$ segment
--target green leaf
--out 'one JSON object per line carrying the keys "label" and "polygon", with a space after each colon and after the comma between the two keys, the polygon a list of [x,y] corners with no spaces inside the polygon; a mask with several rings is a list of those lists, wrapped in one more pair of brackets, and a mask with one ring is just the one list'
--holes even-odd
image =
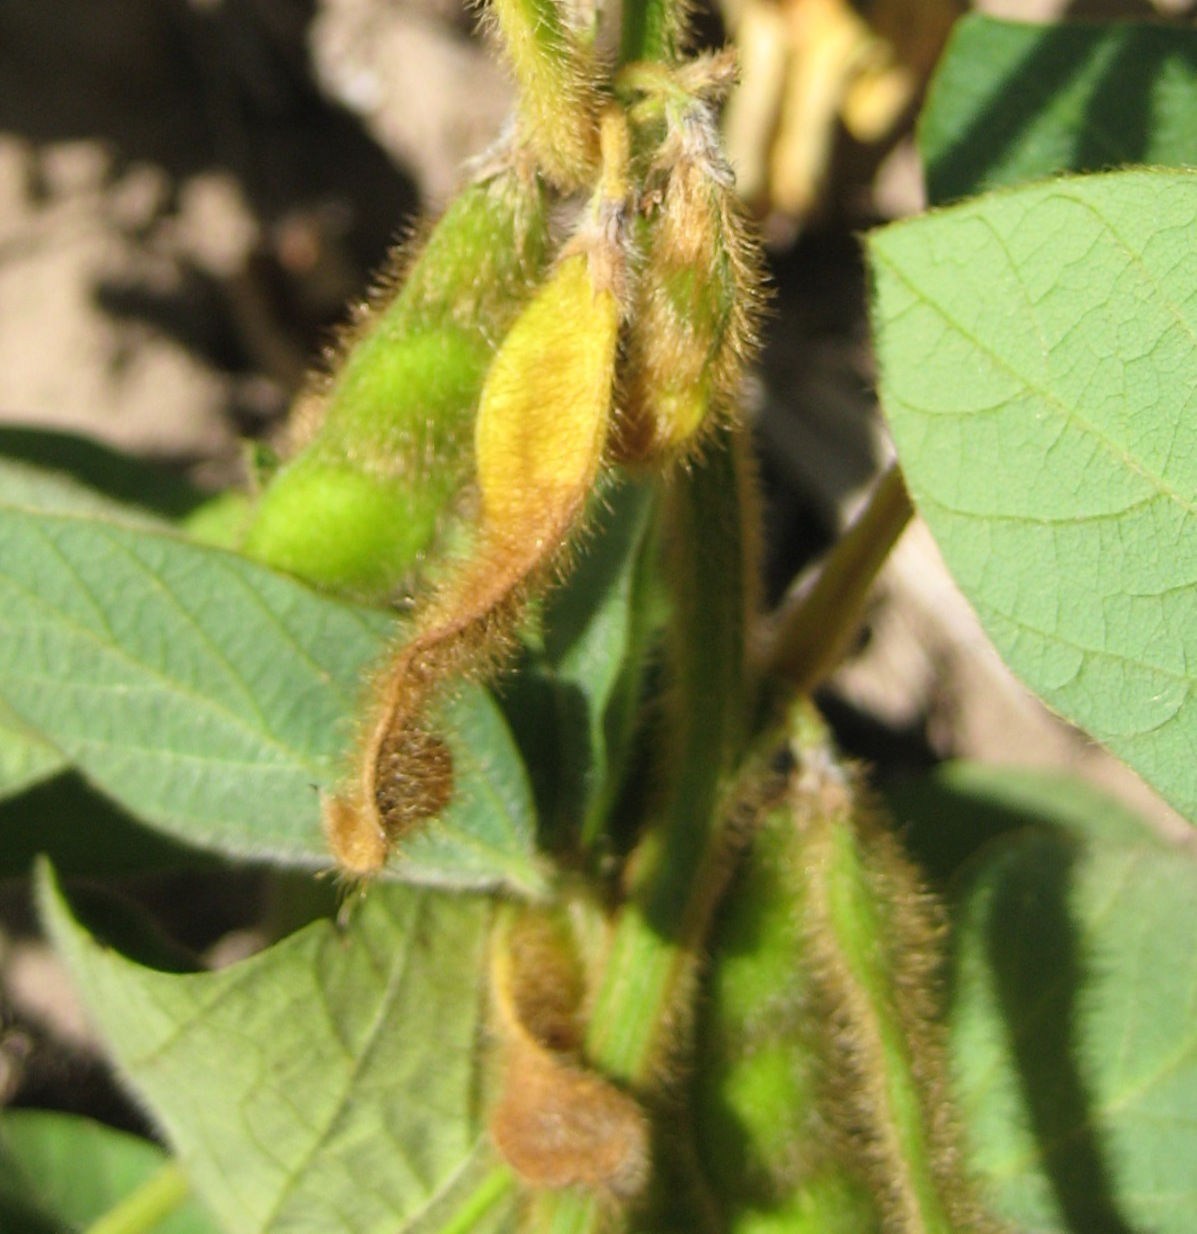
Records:
{"label": "green leaf", "polygon": [[139,1198],[152,1215],[155,1198],[161,1218],[140,1226],[125,1226],[155,1234],[218,1234],[218,1227],[194,1199],[186,1198],[186,1184],[171,1172],[169,1156],[157,1145],[79,1116],[18,1109],[0,1114],[0,1224],[5,1230],[44,1231],[48,1234],[83,1231],[120,1205],[132,1206]]}
{"label": "green leaf", "polygon": [[[491,911],[489,900],[379,885],[366,896],[344,932],[323,921],[240,963],[218,972],[181,975],[145,969],[98,944],[77,925],[48,877],[42,877],[38,889],[47,926],[122,1071],[163,1127],[196,1189],[229,1234],[262,1234],[299,1228],[365,1234],[505,1228],[511,1200],[511,1178],[496,1162],[480,1122],[485,1079],[479,1052],[485,1003],[480,989]],[[486,1221],[462,1225],[469,1212]]]}
{"label": "green leaf", "polygon": [[503,701],[508,718],[523,748],[541,756],[527,759],[539,778],[542,826],[567,845],[594,842],[622,785],[631,741],[639,717],[646,655],[661,606],[654,588],[656,492],[652,485],[627,483],[601,495],[594,523],[568,578],[546,600],[541,622],[544,629],[543,645],[529,652],[519,674],[503,685]]}
{"label": "green leaf", "polygon": [[956,928],[954,990],[950,1027],[958,1106],[965,1127],[969,1161],[998,1213],[1027,1234],[1151,1231],[1156,1234],[1188,1234],[1197,1202],[1197,961],[1191,934],[1197,911],[1197,866],[1189,856],[1165,850],[1158,842],[1083,841],[1062,831],[1023,831],[998,844],[965,893]]}
{"label": "green leaf", "polygon": [[91,515],[134,525],[166,527],[171,517],[183,515],[199,504],[200,496],[134,460],[84,439],[62,434],[0,429],[0,501],[5,506],[37,511]]}
{"label": "green leaf", "polygon": [[957,23],[931,86],[919,124],[919,144],[927,170],[928,196],[937,203],[1070,171],[1099,171],[1126,164],[1197,165],[1197,31],[1174,25],[1125,22],[1105,24],[1025,24],[969,14]]}
{"label": "green leaf", "polygon": [[[139,819],[186,842],[227,854],[314,866],[329,865],[319,824],[319,791],[336,784],[361,690],[362,673],[379,655],[394,624],[386,615],[332,600],[230,553],[193,544],[161,532],[70,515],[44,514],[0,505],[0,534],[6,546],[0,569],[0,694],[20,720],[53,742],[90,781]],[[530,889],[539,883],[532,856],[533,808],[519,756],[490,697],[474,686],[454,701],[451,718],[458,793],[426,837],[410,844],[401,876],[457,886],[508,882]]]}
{"label": "green leaf", "polygon": [[1143,171],[1072,179],[1011,191],[883,229],[869,239],[875,284],[873,312],[883,400],[911,495],[930,526],[950,568],[1008,665],[1057,710],[1107,744],[1188,816],[1197,819],[1197,506],[1197,174]]}
{"label": "green leaf", "polygon": [[[0,491],[4,505],[44,511],[89,514],[135,524],[155,525],[157,515],[134,504],[140,498],[163,514],[185,512],[189,490],[168,476],[86,439],[67,434],[20,428],[0,428]],[[11,796],[66,769],[67,760],[0,701],[0,799]],[[101,487],[88,487],[87,480]]]}
{"label": "green leaf", "polygon": [[0,800],[17,794],[36,784],[54,776],[67,766],[66,761],[54,747],[33,731],[0,699]]}

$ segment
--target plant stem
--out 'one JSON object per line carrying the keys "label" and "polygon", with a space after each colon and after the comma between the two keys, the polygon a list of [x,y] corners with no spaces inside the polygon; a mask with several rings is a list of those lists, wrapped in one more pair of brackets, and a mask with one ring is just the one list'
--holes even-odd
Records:
{"label": "plant stem", "polygon": [[106,1213],[88,1227],[86,1234],[141,1234],[152,1229],[180,1206],[189,1194],[189,1184],[177,1162],[169,1161]]}
{"label": "plant stem", "polygon": [[646,60],[669,64],[676,60],[686,24],[686,5],[680,0],[624,0],[622,7],[622,19],[619,65]]}
{"label": "plant stem", "polygon": [[746,529],[754,524],[744,505],[750,491],[739,437],[725,432],[699,464],[680,474],[669,498],[670,525],[666,527],[667,579],[671,594],[669,746],[664,752],[665,789],[640,850],[633,859],[628,902],[619,919],[586,1039],[588,1056],[602,1072],[636,1089],[648,1084],[687,984],[727,865],[722,843],[730,776],[746,742],[752,691],[745,672],[746,629],[754,597],[755,559]]}
{"label": "plant stem", "polygon": [[784,679],[797,694],[810,694],[839,663],[854,636],[874,579],[914,512],[896,461],[878,479],[859,515],[823,561],[813,581],[783,607],[766,661],[766,673]]}
{"label": "plant stem", "polygon": [[[679,472],[667,493],[665,547],[672,612],[670,627],[670,706],[661,769],[663,791],[651,815],[646,835],[630,862],[628,900],[618,916],[587,1031],[585,1054],[596,1069],[649,1102],[670,1050],[679,1050],[686,1039],[696,961],[728,864],[723,840],[735,770],[746,741],[752,692],[745,665],[746,628],[754,599],[755,559],[748,530],[754,525],[742,438],[729,430],[720,433],[700,463]],[[560,1234],[594,1234],[604,1220],[602,1204],[575,1193],[543,1196],[541,1228]]]}
{"label": "plant stem", "polygon": [[523,1228],[545,1234],[590,1234],[603,1228],[603,1206],[594,1191],[566,1190],[557,1192],[542,1192],[533,1199],[528,1221]]}

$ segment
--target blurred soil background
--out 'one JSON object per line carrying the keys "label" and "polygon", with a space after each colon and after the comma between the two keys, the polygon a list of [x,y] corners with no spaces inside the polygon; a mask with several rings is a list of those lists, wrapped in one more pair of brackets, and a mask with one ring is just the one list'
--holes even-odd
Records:
{"label": "blurred soil background", "polygon": [[[242,481],[242,441],[276,435],[302,377],[397,236],[452,194],[462,161],[490,143],[508,111],[510,85],[477,31],[477,12],[449,0],[0,0],[0,425],[29,425],[87,435],[172,468],[212,491]],[[768,516],[767,589],[775,600],[848,521],[889,450],[873,394],[859,232],[922,207],[920,172],[910,132],[919,92],[956,9],[948,0],[875,0],[871,30],[840,0],[727,0],[726,9],[701,13],[701,31],[714,44],[729,27],[743,39],[744,80],[727,113],[737,171],[769,242],[775,295],[766,348],[745,402],[760,448]],[[1179,823],[1131,774],[1050,714],[1005,672],[918,523],[906,533],[884,574],[854,652],[822,696],[843,741],[887,779],[957,757],[1075,770],[1137,806],[1167,830]],[[22,895],[8,890],[0,946],[0,1098],[87,1111],[133,1126],[138,1118],[111,1090],[82,1019],[31,923]],[[194,947],[215,964],[238,953],[244,878],[223,874],[224,896],[167,886],[160,897],[191,917]],[[1187,4],[994,0],[976,6],[1003,17],[1186,15]],[[870,90],[853,84],[865,60],[875,69]]]}

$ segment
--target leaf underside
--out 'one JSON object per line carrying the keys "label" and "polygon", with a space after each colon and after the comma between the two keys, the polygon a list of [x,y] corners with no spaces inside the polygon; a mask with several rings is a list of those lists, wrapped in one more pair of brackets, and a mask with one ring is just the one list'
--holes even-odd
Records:
{"label": "leaf underside", "polygon": [[493,1186],[497,1167],[479,1123],[484,1084],[478,1056],[485,1004],[480,987],[491,909],[489,900],[395,886],[374,887],[343,932],[324,920],[223,971],[179,975],[146,969],[101,946],[77,925],[49,878],[39,880],[43,915],[90,1012],[137,1092],[153,1109],[200,1195],[230,1234],[306,1229],[372,1234],[441,1229],[489,1187],[496,1197],[488,1221],[504,1210],[503,1189]]}
{"label": "leaf underside", "polygon": [[[351,737],[364,674],[384,649],[395,623],[385,614],[333,600],[231,553],[190,543],[163,529],[74,514],[0,505],[0,530],[6,549],[0,568],[0,695],[16,719],[137,819],[189,844],[236,856],[314,867],[329,866],[320,826],[320,794],[337,784]],[[534,889],[540,878],[532,857],[533,806],[522,762],[493,701],[480,687],[464,689],[450,707],[458,792],[452,804],[389,874],[454,887],[507,884]],[[33,776],[18,760],[11,775]],[[22,757],[26,768],[40,747]]]}
{"label": "leaf underside", "polygon": [[1068,179],[998,194],[881,230],[869,239],[875,282],[873,311],[883,400],[912,495],[952,571],[1008,665],[1057,710],[1104,742],[1190,818],[1197,818],[1197,518],[1197,174],[1141,171]]}

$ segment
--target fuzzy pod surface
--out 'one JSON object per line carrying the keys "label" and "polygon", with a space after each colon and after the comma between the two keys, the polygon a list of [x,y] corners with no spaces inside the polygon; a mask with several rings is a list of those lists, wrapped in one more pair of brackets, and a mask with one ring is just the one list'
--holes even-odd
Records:
{"label": "fuzzy pod surface", "polygon": [[718,416],[734,403],[743,366],[755,349],[761,257],[735,199],[733,178],[719,147],[710,108],[696,101],[673,118],[658,152],[647,198],[654,203],[644,228],[644,256],[637,284],[622,385],[622,410],[615,445],[619,457],[630,462],[655,462],[696,450]]}
{"label": "fuzzy pod surface", "polygon": [[470,475],[469,433],[480,391],[498,341],[528,300],[543,273],[549,246],[544,194],[534,176],[524,167],[512,167],[469,184],[439,220],[405,274],[389,277],[399,288],[388,301],[382,293],[347,333],[341,365],[307,404],[318,403],[313,428],[295,456],[281,467],[263,493],[242,547],[249,555],[320,585],[363,599],[389,599],[436,537]]}
{"label": "fuzzy pod surface", "polygon": [[369,876],[382,866],[391,847],[416,824],[437,814],[452,796],[452,770],[445,744],[431,720],[443,691],[462,678],[486,678],[510,652],[516,623],[529,597],[545,587],[580,518],[599,469],[610,416],[619,320],[618,300],[592,276],[592,253],[581,251],[564,257],[509,329],[486,375],[475,425],[475,468],[480,500],[469,553],[447,567],[444,578],[417,605],[411,634],[400,643],[374,679],[374,699],[352,771],[339,792],[325,803],[325,831],[336,861],[352,876]]}
{"label": "fuzzy pod surface", "polygon": [[[712,1163],[735,1163],[724,1184],[741,1202],[746,1224],[733,1222],[735,1229],[901,1230],[930,1234],[976,1234],[996,1228],[980,1209],[959,1161],[948,1090],[936,981],[941,962],[942,916],[852,767],[838,761],[823,724],[808,705],[799,704],[790,716],[789,755],[792,762],[783,799],[763,816],[713,936],[708,1001],[700,1029],[699,1106],[706,1154]],[[784,1212],[792,1225],[772,1224]]]}
{"label": "fuzzy pod surface", "polygon": [[592,43],[567,18],[567,5],[558,0],[493,0],[492,10],[518,87],[517,115],[521,135],[547,177],[562,191],[569,192],[588,186],[598,168],[600,159],[599,115],[601,111],[598,67]]}
{"label": "fuzzy pod surface", "polygon": [[783,806],[765,812],[720,906],[710,940],[710,959],[697,1027],[695,1082],[699,1152],[728,1214],[728,1228],[741,1234],[781,1231],[869,1234],[880,1229],[877,1211],[862,1177],[843,1160],[829,1139],[820,1103],[826,1063],[818,1030],[814,1026],[816,997],[804,962],[804,877],[792,813]]}

